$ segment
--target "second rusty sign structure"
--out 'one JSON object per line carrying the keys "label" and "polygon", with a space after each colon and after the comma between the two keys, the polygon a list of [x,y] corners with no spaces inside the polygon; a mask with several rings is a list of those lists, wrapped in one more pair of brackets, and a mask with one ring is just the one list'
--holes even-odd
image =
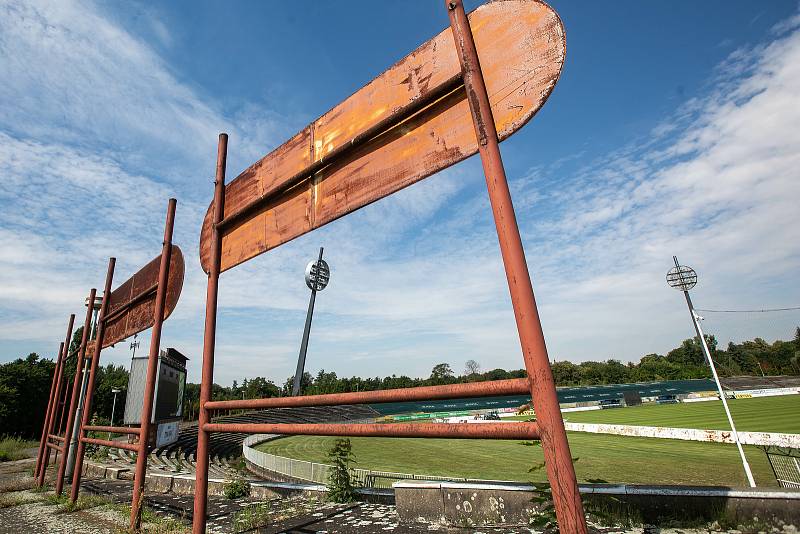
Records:
{"label": "second rusty sign structure", "polygon": [[[502,0],[483,5],[467,16],[460,0],[445,1],[451,26],[423,45],[225,185],[227,134],[220,134],[214,196],[203,223],[200,245],[201,263],[208,276],[202,379],[201,383],[193,533],[205,533],[208,480],[208,445],[210,432],[302,434],[357,436],[541,439],[559,527],[563,533],[586,533],[586,524],[538,313],[498,143],[519,129],[541,108],[556,84],[564,62],[566,46],[563,27],[556,12],[537,0]],[[480,153],[510,291],[527,375],[525,379],[343,394],[246,400],[212,401],[218,286],[220,273],[463,160],[476,152]],[[370,403],[518,394],[530,392],[538,421],[476,425],[420,424],[212,424],[210,411],[217,410]]]}
{"label": "second rusty sign structure", "polygon": [[[87,311],[77,358],[75,377],[63,436],[57,434],[62,422],[55,424],[64,364],[69,355],[68,350],[74,318],[70,317],[66,341],[61,346],[48,407],[45,416],[45,424],[36,471],[40,488],[44,483],[51,449],[62,453],[55,480],[55,491],[58,496],[63,490],[71,442],[75,448],[70,498],[74,504],[78,497],[86,444],[126,449],[137,453],[131,508],[130,528],[137,529],[140,523],[145,474],[152,433],[151,423],[162,322],[169,317],[177,304],[184,280],[184,260],[180,248],[172,244],[176,199],[169,199],[161,253],[115,290],[111,290],[116,261],[112,256],[109,261],[103,295],[95,332],[92,319],[97,290],[91,289],[87,302]],[[152,332],[141,420],[139,428],[89,425],[96,374],[102,349],[152,326]],[[126,434],[138,438],[135,443],[97,439],[88,436],[88,432],[104,432]],[[85,386],[81,380],[86,365],[89,373]],[[85,392],[82,411],[79,406],[83,387]],[[54,444],[49,440],[58,441],[61,445]]]}

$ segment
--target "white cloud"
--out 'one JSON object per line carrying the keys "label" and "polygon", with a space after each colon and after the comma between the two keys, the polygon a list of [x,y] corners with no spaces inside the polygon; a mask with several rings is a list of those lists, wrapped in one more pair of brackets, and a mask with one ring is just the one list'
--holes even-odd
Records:
{"label": "white cloud", "polygon": [[[800,298],[796,277],[800,263],[800,233],[797,222],[800,158],[800,108],[796,105],[800,87],[800,33],[795,32],[762,46],[735,51],[722,65],[707,97],[694,101],[657,129],[656,138],[639,142],[566,178],[567,188],[542,202],[560,206],[557,216],[544,222],[528,219],[528,248],[543,248],[547,261],[532,261],[542,277],[543,308],[553,352],[563,357],[598,358],[612,356],[634,358],[646,352],[668,350],[678,337],[692,335],[679,295],[668,293],[663,278],[673,254],[698,269],[701,278],[695,296],[698,306],[740,308],[795,304]],[[709,315],[709,326],[722,340],[760,337],[788,337],[800,317],[788,315],[742,319]],[[586,354],[586,340],[590,339],[606,353]],[[536,187],[535,177],[548,172],[537,168],[531,186]]]}

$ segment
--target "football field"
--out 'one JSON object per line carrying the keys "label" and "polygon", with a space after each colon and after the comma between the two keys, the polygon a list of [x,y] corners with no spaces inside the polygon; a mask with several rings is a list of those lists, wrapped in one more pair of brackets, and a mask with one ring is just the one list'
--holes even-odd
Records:
{"label": "football field", "polygon": [[[745,486],[746,482],[735,445],[569,432],[569,440],[579,482],[600,481],[625,483],[715,485]],[[531,467],[543,461],[542,448],[519,441],[423,439],[415,438],[351,438],[357,463],[356,467],[397,472],[499,480],[535,481],[545,479],[544,471],[527,472]],[[728,429],[721,402],[713,401],[700,403],[644,406],[563,414],[568,421],[581,422],[716,429]],[[800,433],[800,395],[735,400],[729,403],[739,430],[792,433]],[[336,437],[294,436],[259,445],[259,449],[272,454],[328,464],[326,454]],[[747,445],[745,451],[759,486],[775,486],[776,482],[763,451]]]}

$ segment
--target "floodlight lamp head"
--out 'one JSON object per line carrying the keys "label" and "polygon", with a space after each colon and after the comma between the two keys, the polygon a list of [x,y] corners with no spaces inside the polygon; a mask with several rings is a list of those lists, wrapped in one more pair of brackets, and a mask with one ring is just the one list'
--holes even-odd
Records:
{"label": "floodlight lamp head", "polygon": [[677,265],[668,271],[666,278],[668,285],[673,288],[682,291],[688,291],[697,285],[697,273],[691,267],[683,265]]}
{"label": "floodlight lamp head", "polygon": [[[102,295],[96,295],[95,298],[94,302],[92,304],[93,310],[97,311],[101,308],[102,300]],[[89,297],[85,297],[85,307],[89,307],[90,303],[89,302]]]}
{"label": "floodlight lamp head", "polygon": [[325,260],[320,259],[310,262],[307,266],[305,272],[305,280],[307,287],[313,291],[322,291],[327,285],[330,279],[330,268]]}

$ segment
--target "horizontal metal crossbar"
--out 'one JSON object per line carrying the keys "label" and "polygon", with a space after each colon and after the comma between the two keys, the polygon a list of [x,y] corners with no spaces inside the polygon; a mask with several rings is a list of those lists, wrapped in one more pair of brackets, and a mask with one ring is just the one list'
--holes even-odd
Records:
{"label": "horizontal metal crossbar", "polygon": [[64,447],[48,442],[44,444],[48,449],[56,450],[63,453],[64,451]]}
{"label": "horizontal metal crossbar", "polygon": [[126,311],[147,298],[157,291],[158,284],[155,283],[144,291],[119,308],[115,310],[105,318],[101,318],[101,321],[107,324],[117,319],[125,313]]}
{"label": "horizontal metal crossbar", "polygon": [[80,440],[85,443],[109,447],[114,448],[123,449],[136,452],[139,451],[139,445],[121,442],[104,440],[84,437]]}
{"label": "horizontal metal crossbar", "polygon": [[523,394],[530,394],[530,386],[527,378],[435,386],[383,390],[293,397],[279,397],[260,399],[208,401],[203,404],[204,409],[254,409],[288,407],[328,406],[339,405],[435,400]]}
{"label": "horizontal metal crossbar", "polygon": [[63,437],[58,435],[50,434],[49,433],[48,438],[57,441],[63,442],[66,439]]}
{"label": "horizontal metal crossbar", "polygon": [[337,436],[388,437],[451,438],[456,439],[539,439],[539,428],[536,422],[516,422],[506,423],[379,423],[290,424],[286,423],[266,424],[232,423],[228,424],[210,423],[203,426],[205,432],[223,432],[255,434],[259,433],[270,434]]}
{"label": "horizontal metal crossbar", "polygon": [[462,74],[459,72],[436,88],[425,95],[413,100],[405,106],[395,111],[371,127],[360,133],[310,164],[272,189],[265,192],[263,196],[234,213],[228,214],[216,225],[220,229],[226,229],[234,226],[267,202],[308,179],[315,173],[329,165],[334,161],[345,156],[380,134],[406,120],[448,94],[464,87]]}
{"label": "horizontal metal crossbar", "polygon": [[82,428],[86,431],[108,432],[124,434],[140,435],[140,428],[125,427],[107,426],[85,426]]}

